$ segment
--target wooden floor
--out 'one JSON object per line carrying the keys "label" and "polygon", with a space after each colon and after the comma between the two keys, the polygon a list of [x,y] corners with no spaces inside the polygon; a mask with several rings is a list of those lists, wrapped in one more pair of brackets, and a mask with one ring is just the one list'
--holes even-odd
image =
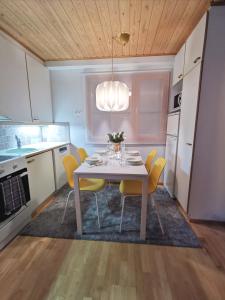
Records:
{"label": "wooden floor", "polygon": [[173,299],[192,300],[211,299],[216,300],[225,299],[225,227],[212,227],[194,224],[194,227],[207,249],[197,249],[115,243],[28,237],[18,237],[0,253],[0,300],[11,299],[15,300],[38,299],[60,300],[75,299],[81,300],[100,299],[104,300],[137,299]]}

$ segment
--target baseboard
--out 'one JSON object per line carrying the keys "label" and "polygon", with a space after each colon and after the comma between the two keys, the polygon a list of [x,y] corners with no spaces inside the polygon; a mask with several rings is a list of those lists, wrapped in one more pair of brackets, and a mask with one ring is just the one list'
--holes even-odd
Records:
{"label": "baseboard", "polygon": [[180,212],[185,219],[189,224],[190,220],[187,214],[187,212],[185,212],[185,211],[178,200],[175,198],[174,197],[174,201],[176,201],[177,206]]}
{"label": "baseboard", "polygon": [[32,212],[31,216],[32,218],[36,218],[39,214],[53,202],[55,198],[56,192],[53,193],[45,200]]}
{"label": "baseboard", "polygon": [[225,221],[221,221],[209,220],[193,219],[190,218],[189,221],[192,223],[200,224],[211,225],[225,225]]}

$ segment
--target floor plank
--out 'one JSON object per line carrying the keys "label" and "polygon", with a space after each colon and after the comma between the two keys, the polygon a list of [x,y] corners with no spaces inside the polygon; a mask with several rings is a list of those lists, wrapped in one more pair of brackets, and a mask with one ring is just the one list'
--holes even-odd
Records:
{"label": "floor plank", "polygon": [[[56,300],[73,299],[132,299],[199,299],[224,299],[225,274],[220,265],[216,264],[205,249],[182,248],[148,245],[128,244],[104,242],[71,240],[19,236],[0,253],[0,283],[1,299],[6,300],[11,299],[15,300],[40,299]],[[200,234],[206,236],[205,229]],[[225,245],[224,239],[221,244]]]}
{"label": "floor plank", "polygon": [[193,229],[196,233],[201,241],[204,247],[211,257],[218,268],[219,268],[225,272],[225,224],[213,223],[191,223],[191,225]]}

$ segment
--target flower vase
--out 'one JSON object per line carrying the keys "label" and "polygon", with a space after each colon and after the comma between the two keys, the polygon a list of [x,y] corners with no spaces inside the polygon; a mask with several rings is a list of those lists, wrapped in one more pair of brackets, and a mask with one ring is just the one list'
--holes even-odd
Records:
{"label": "flower vase", "polygon": [[113,143],[114,148],[114,152],[117,153],[119,153],[121,150],[121,143]]}

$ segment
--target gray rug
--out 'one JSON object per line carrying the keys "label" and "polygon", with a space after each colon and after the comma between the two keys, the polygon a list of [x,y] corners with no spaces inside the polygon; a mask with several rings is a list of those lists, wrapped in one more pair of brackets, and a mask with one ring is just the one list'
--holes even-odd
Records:
{"label": "gray rug", "polygon": [[66,197],[69,189],[66,185],[57,195],[56,200],[37,217],[33,220],[22,230],[21,234],[33,236],[58,238],[73,239],[96,240],[123,242],[143,243],[150,244],[175,246],[186,247],[200,247],[200,243],[197,237],[179,211],[175,202],[163,188],[159,188],[154,195],[154,199],[158,204],[160,217],[162,222],[165,233],[164,236],[161,232],[156,213],[149,200],[148,207],[147,240],[144,242],[139,240],[140,215],[141,209],[141,197],[128,198],[125,203],[123,223],[123,231],[119,234],[119,228],[121,209],[120,195],[117,184],[112,186],[107,186],[104,191],[98,193],[100,217],[102,229],[98,229],[95,201],[95,199],[92,193],[81,192],[83,225],[84,234],[80,238],[76,233],[75,211],[73,197],[70,199],[64,224],[60,223],[63,212]]}

